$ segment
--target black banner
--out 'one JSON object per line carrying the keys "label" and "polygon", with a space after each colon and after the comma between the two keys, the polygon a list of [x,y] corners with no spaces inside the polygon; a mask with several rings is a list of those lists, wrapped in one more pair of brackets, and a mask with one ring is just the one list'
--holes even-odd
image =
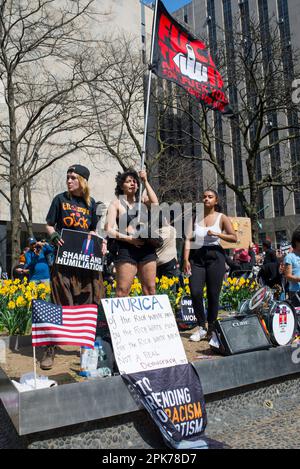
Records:
{"label": "black banner", "polygon": [[[142,372],[122,376],[140,402],[147,410],[152,418],[159,428],[165,441],[168,446],[177,449],[206,449],[211,446],[212,440],[207,439],[204,434],[207,423],[207,418],[203,393],[199,377],[191,364],[186,364],[162,369]],[[214,441],[214,448],[219,445]]]}
{"label": "black banner", "polygon": [[196,38],[169,14],[160,0],[158,0],[158,8],[156,26],[156,33],[154,41],[154,54],[152,71],[158,76],[174,82],[183,88],[198,101],[203,103],[210,108],[221,112],[225,114],[233,114],[224,91],[224,83],[221,75],[218,71],[205,44],[201,40]]}
{"label": "black banner", "polygon": [[63,246],[59,246],[56,259],[56,264],[95,271],[103,271],[102,252],[101,253],[102,245],[102,238],[85,232],[63,229],[62,232],[62,238],[64,242]]}

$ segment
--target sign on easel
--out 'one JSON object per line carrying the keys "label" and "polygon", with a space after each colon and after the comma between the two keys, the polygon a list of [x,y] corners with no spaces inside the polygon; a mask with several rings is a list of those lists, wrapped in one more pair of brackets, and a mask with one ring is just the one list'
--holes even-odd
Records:
{"label": "sign on easel", "polygon": [[159,369],[171,367],[188,363],[183,345],[178,330],[173,312],[167,295],[155,295],[153,296],[133,297],[121,298],[103,299],[102,303],[110,331],[116,360],[121,374],[137,373],[142,371]]}

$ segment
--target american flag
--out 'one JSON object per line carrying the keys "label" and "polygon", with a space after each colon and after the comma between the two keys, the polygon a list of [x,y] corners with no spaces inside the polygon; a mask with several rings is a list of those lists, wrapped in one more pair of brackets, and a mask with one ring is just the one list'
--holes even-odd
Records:
{"label": "american flag", "polygon": [[67,306],[61,306],[53,304],[40,300],[33,300],[32,305],[32,344],[35,348],[36,346],[55,345],[64,345],[87,346],[93,348],[95,340],[98,310],[97,305]]}

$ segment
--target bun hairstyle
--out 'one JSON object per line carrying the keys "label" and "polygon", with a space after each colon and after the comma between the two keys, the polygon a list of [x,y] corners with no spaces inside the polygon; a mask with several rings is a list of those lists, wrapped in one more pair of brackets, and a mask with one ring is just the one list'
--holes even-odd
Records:
{"label": "bun hairstyle", "polygon": [[210,192],[214,194],[218,202],[215,206],[215,211],[221,213],[222,211],[222,207],[219,202],[219,197],[218,193],[214,190],[209,188],[210,189],[206,189],[203,193],[203,194],[207,192]]}
{"label": "bun hairstyle", "polygon": [[139,190],[140,185],[140,181],[138,173],[134,170],[134,169],[130,168],[123,172],[124,173],[118,172],[118,173],[115,179],[117,186],[116,184],[115,190],[115,194],[117,197],[124,194],[123,187],[124,182],[126,181],[127,177],[131,177],[137,182],[138,190]]}

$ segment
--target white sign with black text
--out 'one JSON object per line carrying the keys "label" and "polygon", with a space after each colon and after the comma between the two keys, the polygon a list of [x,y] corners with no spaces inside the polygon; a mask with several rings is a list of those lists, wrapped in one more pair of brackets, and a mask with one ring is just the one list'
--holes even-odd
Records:
{"label": "white sign with black text", "polygon": [[156,295],[152,296],[132,297],[121,298],[103,299],[102,303],[110,331],[116,360],[121,374],[126,374],[135,373],[147,370],[152,370],[180,365],[188,363],[185,352],[179,333],[169,299],[167,295]]}

